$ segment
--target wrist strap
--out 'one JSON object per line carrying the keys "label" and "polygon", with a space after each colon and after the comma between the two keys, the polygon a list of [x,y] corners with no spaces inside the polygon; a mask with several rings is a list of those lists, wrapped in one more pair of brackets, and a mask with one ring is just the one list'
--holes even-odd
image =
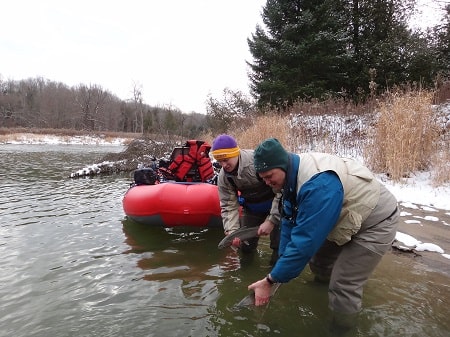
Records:
{"label": "wrist strap", "polygon": [[267,275],[266,277],[266,281],[271,285],[273,285],[275,283],[270,277],[270,275]]}

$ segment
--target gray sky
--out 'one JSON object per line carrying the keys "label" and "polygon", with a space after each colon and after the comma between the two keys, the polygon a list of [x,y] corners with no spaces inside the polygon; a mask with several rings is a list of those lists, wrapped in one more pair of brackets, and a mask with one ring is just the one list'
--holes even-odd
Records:
{"label": "gray sky", "polygon": [[220,98],[225,87],[249,93],[246,60],[251,62],[251,55],[248,50],[247,39],[255,30],[256,24],[261,22],[260,12],[267,0],[131,0],[127,1],[109,0],[81,0],[73,1],[51,0],[0,0],[1,25],[0,36],[0,74],[3,80],[18,80],[39,76],[54,81],[62,82],[70,86],[81,84],[96,84],[123,99],[131,98],[135,83],[142,91],[144,102],[150,105],[171,106],[186,112],[194,111],[204,113],[207,94]]}

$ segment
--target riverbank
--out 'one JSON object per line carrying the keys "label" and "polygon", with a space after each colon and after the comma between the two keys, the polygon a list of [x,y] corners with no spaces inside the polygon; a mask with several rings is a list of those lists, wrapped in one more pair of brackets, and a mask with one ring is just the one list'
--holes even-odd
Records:
{"label": "riverbank", "polygon": [[[393,246],[393,254],[405,254],[426,267],[450,276],[450,186],[434,186],[430,178],[430,172],[418,172],[400,184],[393,182],[383,175],[377,176],[397,198],[401,212],[401,219],[398,232],[397,241]],[[5,144],[61,144],[110,145],[125,146],[131,142],[132,138],[120,137],[92,136],[80,136],[51,135],[24,133],[20,134],[10,134],[8,138],[4,136],[0,141],[0,145]],[[92,164],[98,166],[98,163],[80,163],[80,165]]]}
{"label": "riverbank", "polygon": [[95,145],[128,145],[134,138],[129,135],[122,136],[109,134],[99,134],[91,135],[81,134],[77,135],[69,134],[52,134],[24,132],[12,132],[12,133],[0,135],[0,144],[60,144]]}
{"label": "riverbank", "polygon": [[392,254],[401,254],[408,257],[415,262],[419,264],[426,270],[430,270],[438,272],[450,277],[450,211],[442,209],[408,202],[400,202],[399,207],[401,214],[396,240],[393,245]]}

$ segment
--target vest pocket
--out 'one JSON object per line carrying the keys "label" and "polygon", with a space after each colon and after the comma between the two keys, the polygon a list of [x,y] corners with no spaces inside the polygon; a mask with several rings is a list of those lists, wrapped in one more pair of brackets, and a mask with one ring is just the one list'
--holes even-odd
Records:
{"label": "vest pocket", "polygon": [[328,236],[328,240],[332,241],[339,245],[343,245],[351,240],[352,236],[358,232],[361,226],[363,220],[361,215],[351,210],[349,210],[346,216],[340,219],[336,227],[332,230]]}

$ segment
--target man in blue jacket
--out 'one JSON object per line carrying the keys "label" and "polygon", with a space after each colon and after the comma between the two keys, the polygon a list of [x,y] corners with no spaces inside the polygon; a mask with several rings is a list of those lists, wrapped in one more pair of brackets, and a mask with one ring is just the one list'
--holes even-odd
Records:
{"label": "man in blue jacket", "polygon": [[268,302],[271,288],[274,283],[285,283],[298,276],[308,263],[317,280],[329,282],[329,307],[333,312],[337,324],[350,325],[357,314],[361,309],[363,286],[383,256],[389,249],[395,237],[399,214],[395,197],[379,182],[367,168],[352,160],[322,153],[306,153],[298,155],[286,151],[276,138],[271,138],[262,142],[254,152],[254,166],[257,173],[273,190],[282,192],[282,213],[279,258],[272,270],[265,278],[252,284],[247,288],[255,290],[255,305],[262,305]]}

